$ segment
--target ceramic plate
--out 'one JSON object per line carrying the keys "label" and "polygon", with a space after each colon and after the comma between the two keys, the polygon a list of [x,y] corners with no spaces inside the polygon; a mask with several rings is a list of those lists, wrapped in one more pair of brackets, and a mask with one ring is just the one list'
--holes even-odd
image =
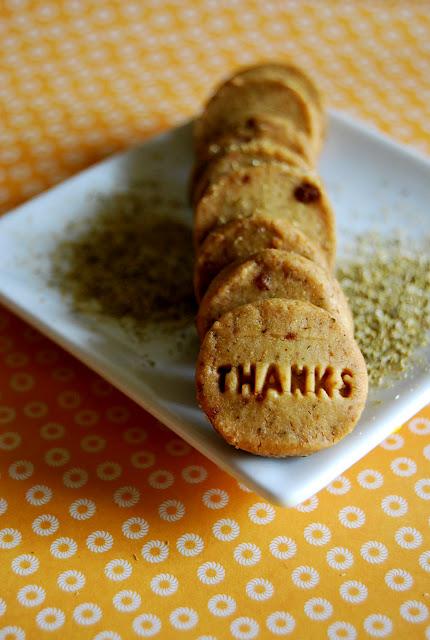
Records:
{"label": "ceramic plate", "polygon": [[[382,391],[371,390],[366,408],[355,431],[334,447],[305,458],[278,460],[261,458],[237,451],[225,444],[214,431],[196,405],[194,387],[194,364],[197,352],[197,344],[181,357],[169,357],[164,335],[162,344],[154,340],[144,345],[145,353],[152,353],[156,366],[150,367],[132,338],[110,322],[91,322],[90,318],[74,313],[61,295],[49,285],[50,255],[53,247],[71,221],[78,222],[94,212],[94,194],[109,194],[122,189],[137,179],[154,176],[171,195],[183,202],[183,207],[178,207],[177,215],[191,224],[191,213],[187,207],[186,186],[192,160],[191,147],[191,127],[189,123],[146,142],[141,146],[111,158],[87,170],[9,213],[0,220],[0,301],[100,374],[223,469],[269,500],[282,505],[293,506],[317,492],[367,453],[429,401],[430,391],[430,348],[422,349],[425,361],[415,367],[407,378]],[[340,260],[344,256],[349,239],[369,229],[378,230],[389,237],[392,232],[400,228],[419,239],[430,232],[430,162],[412,151],[391,141],[380,134],[340,114],[332,113],[320,168],[337,216]]]}

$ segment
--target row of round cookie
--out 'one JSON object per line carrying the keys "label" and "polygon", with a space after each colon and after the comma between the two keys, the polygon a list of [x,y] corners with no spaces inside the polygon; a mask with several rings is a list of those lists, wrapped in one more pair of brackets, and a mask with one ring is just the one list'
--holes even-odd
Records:
{"label": "row of round cookie", "polygon": [[[248,68],[237,73],[218,88],[195,124],[196,166],[191,181],[191,198],[195,205],[194,235],[197,255],[194,281],[197,300],[201,303],[196,325],[201,339],[214,320],[234,305],[251,301],[256,297],[272,297],[278,293],[288,297],[300,297],[321,304],[331,312],[344,317],[347,324],[352,327],[352,318],[340,287],[323,269],[331,270],[334,264],[336,243],[334,216],[323,187],[310,164],[319,153],[325,128],[325,116],[322,96],[312,80],[300,69],[290,64],[283,65],[271,63]],[[288,250],[300,255],[290,256],[267,252],[249,269],[250,256],[269,249]],[[239,286],[239,278],[254,272],[264,273],[267,282],[270,270],[271,284],[263,283],[263,276]],[[231,263],[248,259],[248,263],[226,269]],[[297,290],[301,283],[304,291],[300,294]],[[313,266],[299,256],[313,261]],[[259,287],[259,296],[252,290]],[[287,274],[289,285],[285,290]]]}
{"label": "row of round cookie", "polygon": [[[205,368],[210,357],[210,347],[215,333],[236,314],[244,321],[243,309],[248,305],[250,318],[254,308],[277,306],[266,298],[278,299],[278,310],[288,306],[286,321],[291,322],[291,309],[321,323],[312,306],[323,308],[330,319],[336,318],[346,332],[344,339],[355,359],[349,366],[360,369],[359,411],[349,407],[342,424],[331,429],[332,437],[314,440],[298,449],[305,454],[332,443],[350,430],[360,413],[367,388],[364,363],[352,336],[352,317],[340,287],[330,273],[335,257],[334,217],[321,183],[309,165],[315,158],[321,144],[324,127],[323,112],[318,92],[300,70],[274,65],[266,65],[235,76],[221,87],[210,101],[196,127],[197,168],[193,174],[192,193],[195,206],[195,241],[197,249],[195,276],[196,296],[201,303],[197,321],[198,332],[202,341],[209,328],[211,335],[204,342],[200,355],[197,378],[199,400],[215,428],[233,445],[263,455],[296,455],[298,433],[290,432],[295,445],[289,440],[284,446],[269,444],[262,447],[260,438],[257,446],[229,420],[224,421],[222,407],[207,400],[215,397],[213,388],[208,395],[201,390],[211,388],[210,374]],[[288,299],[310,301],[292,305],[287,304]],[[273,408],[270,419],[276,422],[276,412]],[[256,419],[269,419],[256,411]],[[250,327],[243,327],[249,338]]]}

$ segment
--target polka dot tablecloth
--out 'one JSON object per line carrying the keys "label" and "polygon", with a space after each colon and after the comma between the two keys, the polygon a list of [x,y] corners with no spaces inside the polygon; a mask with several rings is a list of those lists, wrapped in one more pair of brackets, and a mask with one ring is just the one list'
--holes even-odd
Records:
{"label": "polka dot tablecloth", "polygon": [[[0,318],[0,640],[45,638],[111,640],[145,637],[217,640],[287,637],[302,639],[353,640],[357,638],[430,639],[430,413],[428,408],[322,492],[292,510],[273,507],[230,478],[85,367],[4,309]],[[291,56],[317,77],[332,105],[368,121],[398,139],[429,153],[430,4],[426,1],[284,2],[199,1],[3,0],[0,11],[0,206],[6,210],[112,152],[193,115],[214,83],[237,65],[265,58]]]}

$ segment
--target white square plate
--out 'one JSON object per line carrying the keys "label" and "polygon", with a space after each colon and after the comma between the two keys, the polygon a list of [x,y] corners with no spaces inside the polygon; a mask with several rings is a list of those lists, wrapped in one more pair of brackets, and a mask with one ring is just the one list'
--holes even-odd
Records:
{"label": "white square plate", "polygon": [[[416,365],[409,377],[382,391],[371,390],[366,408],[355,431],[334,447],[305,458],[277,460],[256,457],[233,449],[220,439],[196,405],[194,387],[194,364],[196,352],[185,355],[181,360],[172,361],[153,344],[144,347],[155,350],[157,365],[153,368],[146,365],[134,342],[120,330],[102,322],[93,323],[71,311],[65,300],[47,284],[49,271],[49,256],[56,239],[63,234],[67,224],[92,214],[95,193],[107,194],[123,189],[131,180],[154,176],[162,181],[164,189],[184,203],[177,215],[191,223],[191,214],[186,203],[186,184],[192,161],[190,125],[185,125],[146,142],[140,147],[115,156],[87,170],[9,213],[0,220],[0,301],[104,377],[226,471],[269,500],[282,505],[293,506],[317,492],[368,452],[429,401],[430,371],[424,364]],[[337,215],[340,258],[352,236],[374,228],[387,235],[400,227],[417,238],[430,234],[430,161],[340,114],[333,113],[330,117],[328,137],[321,160],[321,171]],[[430,361],[430,347],[422,350],[426,363]]]}

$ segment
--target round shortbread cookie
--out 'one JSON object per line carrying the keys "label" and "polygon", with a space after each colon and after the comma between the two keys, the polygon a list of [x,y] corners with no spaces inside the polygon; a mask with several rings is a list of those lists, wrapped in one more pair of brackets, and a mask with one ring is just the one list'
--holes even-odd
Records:
{"label": "round shortbread cookie", "polygon": [[308,103],[301,93],[289,86],[283,80],[262,78],[257,80],[250,80],[245,83],[233,81],[227,81],[212,97],[207,104],[202,114],[195,123],[194,134],[197,154],[200,156],[202,149],[222,135],[233,131],[241,126],[249,119],[259,113],[284,119],[290,122],[295,130],[305,135],[309,141],[309,145],[315,155],[320,145],[320,135],[314,115]]}
{"label": "round shortbread cookie", "polygon": [[217,274],[228,265],[239,260],[243,260],[264,249],[281,249],[295,252],[328,269],[327,256],[300,231],[291,225],[288,221],[281,219],[274,219],[257,217],[237,219],[214,229],[207,237],[199,249],[196,259],[194,270],[194,286],[196,298],[200,302],[209,285]]}
{"label": "round shortbread cookie", "polygon": [[286,118],[257,112],[250,115],[249,114],[238,120],[231,128],[224,130],[212,140],[195,146],[197,166],[205,164],[216,155],[223,153],[225,148],[244,143],[259,140],[267,140],[285,147],[301,156],[309,165],[315,165],[316,153],[309,143],[308,137],[293,126],[295,125]]}
{"label": "round shortbread cookie", "polygon": [[222,152],[215,155],[208,162],[198,165],[192,175],[191,182],[191,202],[195,205],[210,185],[214,183],[221,177],[238,169],[250,166],[257,166],[265,162],[275,160],[289,165],[306,169],[310,166],[300,155],[284,146],[265,139],[258,139],[239,144],[235,143],[224,148]]}
{"label": "round shortbread cookie", "polygon": [[334,216],[321,182],[311,171],[289,166],[276,162],[270,162],[254,167],[243,168],[221,178],[207,190],[199,202],[194,215],[194,237],[197,248],[211,230],[234,219],[250,217],[256,215],[272,218],[280,218],[288,221],[294,226],[307,235],[309,239],[326,253],[329,266],[334,265],[336,243]]}
{"label": "round shortbread cookie", "polygon": [[321,119],[324,120],[325,108],[325,101],[322,93],[318,86],[304,70],[290,62],[281,63],[272,61],[246,67],[239,70],[236,74],[232,76],[231,80],[240,79],[247,79],[274,78],[283,80],[294,88],[299,90],[312,104],[317,111]]}
{"label": "round shortbread cookie", "polygon": [[231,77],[232,80],[239,77],[245,78],[249,77],[256,78],[263,76],[271,76],[284,78],[300,88],[303,92],[319,111],[323,112],[325,108],[324,96],[315,81],[311,79],[310,75],[290,61],[282,62],[268,61],[254,65],[248,66],[241,69]]}
{"label": "round shortbread cookie", "polygon": [[209,287],[200,304],[196,321],[198,334],[201,340],[216,320],[226,313],[237,307],[259,300],[273,298],[282,298],[307,301],[327,311],[346,326],[347,330],[353,333],[353,322],[352,315],[345,297],[340,287],[335,287],[334,278],[327,271],[310,260],[293,252],[276,249],[264,249],[245,260],[229,265],[218,274]]}
{"label": "round shortbread cookie", "polygon": [[307,455],[333,445],[353,430],[364,408],[368,387],[366,366],[362,355],[350,332],[326,311],[306,302],[280,299],[271,299],[239,307],[221,317],[206,335],[199,354],[196,373],[197,400],[213,426],[228,443],[236,447],[258,455],[279,457]]}

